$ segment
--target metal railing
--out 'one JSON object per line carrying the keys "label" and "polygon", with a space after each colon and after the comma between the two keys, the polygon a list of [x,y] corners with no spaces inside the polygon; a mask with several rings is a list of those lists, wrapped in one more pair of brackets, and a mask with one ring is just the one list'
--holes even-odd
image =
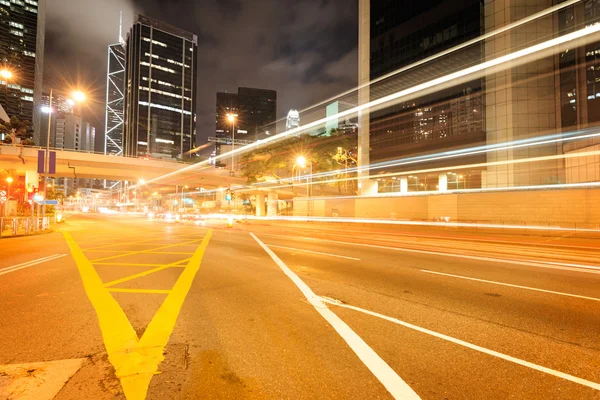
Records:
{"label": "metal railing", "polygon": [[42,217],[0,217],[0,237],[6,237],[37,234],[50,228],[50,217],[40,218]]}

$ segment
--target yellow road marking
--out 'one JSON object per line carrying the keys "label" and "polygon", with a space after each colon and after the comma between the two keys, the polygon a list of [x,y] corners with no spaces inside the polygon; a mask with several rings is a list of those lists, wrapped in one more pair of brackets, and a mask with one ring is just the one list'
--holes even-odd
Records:
{"label": "yellow road marking", "polygon": [[122,283],[139,278],[158,272],[167,269],[172,268],[172,266],[170,265],[163,265],[163,266],[155,268],[136,274],[132,275],[112,281],[105,284],[103,285],[108,288],[108,287],[113,286],[117,284]]}
{"label": "yellow road marking", "polygon": [[[126,256],[140,254],[145,253],[160,254],[155,251],[160,250],[168,248],[176,247],[190,244],[198,242],[203,239],[196,239],[176,244],[169,245],[165,246],[162,246],[146,250],[135,251],[129,252],[126,254],[111,256],[99,259],[92,260],[95,262],[98,261],[102,261],[110,259],[113,259]],[[190,253],[184,253],[187,254],[192,254]],[[173,253],[176,254],[178,253]]]}
{"label": "yellow road marking", "polygon": [[158,370],[158,366],[164,359],[163,352],[172,332],[181,308],[198,270],[212,234],[212,230],[208,230],[202,242],[185,268],[172,289],[139,340],[135,332],[120,306],[104,286],[100,278],[90,262],[68,232],[63,233],[80,273],[86,293],[96,312],[109,360],[115,369],[116,375],[120,380],[125,396],[129,400],[144,400],[152,377]]}
{"label": "yellow road marking", "polygon": [[[97,262],[99,263],[94,262],[93,265],[96,266],[126,266],[147,267],[158,267],[166,265],[164,264],[148,264],[126,263],[109,263]],[[190,259],[185,259],[187,260],[182,260],[177,263],[182,263],[189,260]],[[175,266],[180,266],[178,265],[172,265]]]}
{"label": "yellow road marking", "polygon": [[138,289],[116,288],[109,288],[107,289],[109,292],[126,293],[130,293],[151,294],[167,294],[171,293],[171,290],[148,289]]}
{"label": "yellow road marking", "polygon": [[113,246],[126,245],[130,245],[137,244],[154,241],[157,241],[156,237],[151,239],[148,239],[132,241],[128,242],[119,242],[116,240],[112,240],[110,244],[105,244],[98,246],[90,248],[82,249],[85,251],[89,251],[91,250],[104,248]]}

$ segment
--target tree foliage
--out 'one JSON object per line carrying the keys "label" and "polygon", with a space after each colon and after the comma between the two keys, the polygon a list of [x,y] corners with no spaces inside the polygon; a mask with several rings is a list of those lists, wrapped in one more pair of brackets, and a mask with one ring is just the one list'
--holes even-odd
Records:
{"label": "tree foliage", "polygon": [[34,143],[32,139],[33,135],[33,131],[31,127],[30,121],[26,120],[21,121],[17,116],[13,116],[8,122],[0,120],[0,134],[4,134],[5,138],[4,142],[8,144],[15,144],[16,139],[20,139],[21,143],[25,145],[33,145]]}
{"label": "tree foliage", "polygon": [[332,130],[329,135],[312,136],[308,135],[290,137],[266,146],[262,146],[250,153],[245,154],[241,160],[243,176],[247,179],[248,184],[259,182],[278,180],[284,177],[293,177],[295,163],[298,157],[302,156],[306,158],[307,164],[311,164],[313,173],[326,172],[340,169],[345,167],[350,168],[356,165],[356,136],[346,134],[342,131]]}

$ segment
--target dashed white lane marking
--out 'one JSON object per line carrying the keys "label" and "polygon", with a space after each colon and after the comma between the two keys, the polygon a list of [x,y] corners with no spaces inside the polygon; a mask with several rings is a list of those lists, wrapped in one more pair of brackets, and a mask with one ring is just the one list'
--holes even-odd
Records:
{"label": "dashed white lane marking", "polygon": [[0,276],[26,268],[46,262],[54,260],[66,256],[66,254],[54,254],[56,255],[49,256],[19,264],[1,269],[0,272]]}
{"label": "dashed white lane marking", "polygon": [[395,399],[421,399],[376,352],[343,321],[324,304],[322,299],[313,292],[282,260],[259,239],[253,233],[249,233],[300,290],[309,302],[321,315],[337,332],[365,365],[383,385]]}
{"label": "dashed white lane marking", "polygon": [[412,249],[369,244],[321,239],[273,234],[265,234],[267,235],[287,238],[308,240],[318,240],[319,242],[339,244],[349,246],[354,246],[374,248],[411,253],[425,254],[445,257],[458,258],[482,261],[520,265],[531,266],[539,268],[555,269],[585,273],[600,274],[600,267],[596,266],[576,264],[565,264],[571,266],[560,266],[560,263],[554,263],[536,260],[532,261],[527,261],[511,259],[485,257],[465,255],[453,253],[447,253],[435,251]]}
{"label": "dashed white lane marking", "polygon": [[333,254],[314,251],[302,249],[294,248],[290,247],[280,246],[269,244],[270,245],[266,245],[270,248],[277,248],[290,250],[294,251],[310,253],[319,255],[323,255],[328,256],[341,258],[345,259],[354,260],[360,261],[360,259],[358,258]]}
{"label": "dashed white lane marking", "polygon": [[421,270],[421,272],[438,275],[480,282],[498,285],[528,290],[546,293],[559,295],[577,298],[595,301],[600,301],[600,298],[597,298],[573,294],[542,289],[512,284],[481,279],[457,275],[438,272],[427,270]]}
{"label": "dashed white lane marking", "polygon": [[508,361],[513,363],[567,380],[596,390],[600,390],[600,384],[552,369],[545,367],[514,357],[492,350],[443,334],[420,327],[401,320],[371,311],[325,298],[321,298],[322,302],[349,309],[380,318],[422,333],[469,348],[476,351]]}

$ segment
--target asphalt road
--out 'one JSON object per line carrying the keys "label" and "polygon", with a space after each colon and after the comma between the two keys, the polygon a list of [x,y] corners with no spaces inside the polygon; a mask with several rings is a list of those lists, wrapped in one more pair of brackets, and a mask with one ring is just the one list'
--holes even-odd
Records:
{"label": "asphalt road", "polygon": [[264,226],[256,224],[194,226],[115,216],[82,215],[72,217],[57,232],[30,238],[0,239],[0,398],[23,398],[36,389],[35,399],[349,399],[407,398],[440,399],[600,399],[600,238],[526,236],[429,229],[389,230],[343,226]]}

